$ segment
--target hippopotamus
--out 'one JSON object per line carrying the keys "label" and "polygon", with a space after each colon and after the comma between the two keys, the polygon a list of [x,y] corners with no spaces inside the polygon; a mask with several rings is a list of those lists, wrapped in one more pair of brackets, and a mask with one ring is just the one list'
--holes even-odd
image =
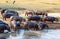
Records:
{"label": "hippopotamus", "polygon": [[41,17],[37,15],[32,15],[34,16],[28,16],[27,20],[28,18],[28,21],[42,21],[42,17]]}
{"label": "hippopotamus", "polygon": [[10,32],[11,31],[9,25],[6,23],[0,20],[0,33],[4,33],[4,30],[8,30]]}
{"label": "hippopotamus", "polygon": [[19,16],[18,12],[13,10],[6,10],[5,14],[6,13],[11,13],[15,14]]}
{"label": "hippopotamus", "polygon": [[46,28],[48,29],[49,28],[47,24],[43,22],[39,22],[38,25],[39,29],[42,30]]}
{"label": "hippopotamus", "polygon": [[17,16],[12,13],[8,13],[3,15],[3,19],[6,20],[6,18],[10,18],[12,16]]}
{"label": "hippopotamus", "polygon": [[38,26],[37,22],[34,22],[28,21],[24,23],[24,29],[30,30],[28,29],[33,30],[38,30]]}
{"label": "hippopotamus", "polygon": [[14,20],[22,22],[25,22],[26,20],[26,19],[20,16],[11,16],[10,19],[10,21]]}
{"label": "hippopotamus", "polygon": [[[5,10],[4,13],[2,14],[3,20],[6,20],[6,18],[10,18],[11,16],[20,16],[18,15],[18,12],[12,10]],[[2,13],[2,12],[1,13]]]}
{"label": "hippopotamus", "polygon": [[37,10],[35,14],[36,15],[40,15],[45,16],[43,15],[47,16],[48,15],[46,11],[40,10],[41,11]]}
{"label": "hippopotamus", "polygon": [[5,39],[7,38],[1,37],[0,38],[1,39]]}
{"label": "hippopotamus", "polygon": [[10,26],[12,30],[13,29],[15,32],[18,28],[19,30],[21,25],[19,24],[22,24],[18,21],[14,20],[10,22]]}
{"label": "hippopotamus", "polygon": [[43,20],[44,22],[49,21],[53,23],[55,21],[59,22],[58,21],[58,18],[50,16],[47,16],[43,18]]}
{"label": "hippopotamus", "polygon": [[21,27],[22,22],[25,22],[25,19],[23,17],[17,16],[11,16],[10,21],[10,25],[12,29],[17,30],[18,28],[22,28]]}
{"label": "hippopotamus", "polygon": [[1,15],[3,15],[3,13],[8,9],[2,9],[1,11]]}
{"label": "hippopotamus", "polygon": [[36,13],[32,10],[26,10],[25,15],[26,16],[30,15],[34,15]]}

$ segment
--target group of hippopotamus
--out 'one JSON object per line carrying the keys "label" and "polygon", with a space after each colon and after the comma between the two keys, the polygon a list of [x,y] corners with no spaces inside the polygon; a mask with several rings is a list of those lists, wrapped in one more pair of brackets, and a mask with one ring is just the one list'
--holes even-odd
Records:
{"label": "group of hippopotamus", "polygon": [[[4,9],[0,11],[2,12],[1,13],[3,20],[5,20],[6,22],[6,18],[10,18],[8,21],[9,21],[9,25],[6,23],[0,20],[0,33],[3,33],[5,31],[3,30],[8,30],[10,33],[12,28],[15,32],[17,29],[22,29],[20,28],[27,30],[43,30],[45,28],[49,28],[46,22],[46,21],[50,21],[50,22],[54,23],[54,21],[58,21],[58,18],[49,16],[48,15],[45,11],[37,11],[35,12],[31,10],[25,12],[25,17],[27,14],[27,18],[26,18],[19,16],[19,13],[17,11]],[[44,16],[42,17],[38,15],[40,15]],[[30,17],[29,15],[30,13]]]}
{"label": "group of hippopotamus", "polygon": [[[53,23],[55,22],[53,21],[58,21],[58,18],[50,16],[47,15],[49,14],[45,11],[41,10],[42,11],[36,10],[38,11],[29,10],[25,12],[25,16],[28,16],[28,20],[34,20],[35,18],[35,21],[43,21],[44,22],[49,21]],[[29,16],[30,15],[32,16]],[[42,16],[42,17],[41,18],[41,16]]]}

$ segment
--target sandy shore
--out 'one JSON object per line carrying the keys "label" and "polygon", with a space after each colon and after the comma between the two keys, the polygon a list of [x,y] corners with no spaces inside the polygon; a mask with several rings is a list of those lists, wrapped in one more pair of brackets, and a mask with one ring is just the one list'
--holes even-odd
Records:
{"label": "sandy shore", "polygon": [[60,13],[48,13],[48,16],[60,17]]}

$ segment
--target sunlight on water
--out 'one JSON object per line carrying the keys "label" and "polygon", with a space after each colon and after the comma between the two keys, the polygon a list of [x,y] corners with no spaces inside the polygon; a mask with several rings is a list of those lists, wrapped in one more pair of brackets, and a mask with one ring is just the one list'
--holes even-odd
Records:
{"label": "sunlight on water", "polygon": [[50,29],[52,30],[48,30],[48,32],[44,33],[41,35],[41,39],[60,39],[60,30],[56,29],[58,30],[54,30]]}
{"label": "sunlight on water", "polygon": [[53,29],[49,29],[47,30],[45,29],[41,31],[31,31],[23,30],[19,30],[14,33],[8,34],[0,34],[0,36],[6,37],[8,39],[60,39],[60,30],[59,29],[51,30]]}

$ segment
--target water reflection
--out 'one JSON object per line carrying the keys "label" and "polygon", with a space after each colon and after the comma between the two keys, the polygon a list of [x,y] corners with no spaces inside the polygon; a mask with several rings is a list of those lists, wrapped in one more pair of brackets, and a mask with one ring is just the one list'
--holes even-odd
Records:
{"label": "water reflection", "polygon": [[1,32],[0,37],[6,38],[9,38],[10,34],[8,33],[2,33]]}
{"label": "water reflection", "polygon": [[24,32],[24,37],[23,35],[24,39],[39,39],[41,34],[39,31],[27,31],[29,32]]}
{"label": "water reflection", "polygon": [[41,31],[33,31],[29,30],[31,31],[25,30],[21,29],[23,30],[19,30],[13,33],[9,34],[8,33],[6,34],[0,34],[0,37],[4,37],[8,39],[60,39],[60,30],[58,29],[55,30],[51,29],[47,29],[49,30],[45,29]]}

